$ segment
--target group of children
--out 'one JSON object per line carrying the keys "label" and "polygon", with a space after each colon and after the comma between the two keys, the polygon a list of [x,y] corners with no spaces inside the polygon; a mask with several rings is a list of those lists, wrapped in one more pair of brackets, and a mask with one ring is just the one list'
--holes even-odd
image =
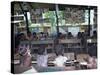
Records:
{"label": "group of children", "polygon": [[[23,46],[19,46],[20,62],[20,65],[23,66],[31,66],[31,58],[32,58],[28,44],[27,46],[21,45]],[[37,56],[37,66],[43,67],[47,67],[48,65],[47,66],[48,61],[48,57],[47,50],[46,50],[44,45],[41,45],[38,51]],[[57,45],[55,51],[56,56],[57,56],[53,62],[55,65],[56,66],[60,67],[64,67],[65,66],[65,62],[69,59],[63,55],[63,50],[61,45]]]}
{"label": "group of children", "polygon": [[[30,52],[29,45],[26,46],[22,45],[24,46],[19,46],[20,61],[20,66],[25,66],[27,67],[31,66],[31,59],[32,57]],[[55,61],[52,61],[53,64],[58,67],[65,67],[66,61],[69,60],[68,58],[64,56],[64,49],[62,45],[58,44],[59,45],[56,45],[55,49],[55,53],[57,57],[53,60]],[[42,67],[48,67],[48,56],[46,48],[45,50],[45,45],[41,45],[39,49],[37,55],[37,59],[36,57],[37,61],[37,66]],[[95,57],[90,57],[90,56],[86,59],[85,60],[87,63],[87,67],[91,69],[98,67],[97,66],[97,62]]]}

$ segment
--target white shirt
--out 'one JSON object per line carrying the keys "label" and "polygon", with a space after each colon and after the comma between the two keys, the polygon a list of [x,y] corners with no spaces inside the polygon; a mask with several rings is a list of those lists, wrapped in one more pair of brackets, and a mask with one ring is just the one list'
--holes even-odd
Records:
{"label": "white shirt", "polygon": [[64,56],[61,56],[61,55],[57,57],[53,63],[57,66],[60,67],[64,67],[65,65],[66,60],[68,60],[68,58]]}
{"label": "white shirt", "polygon": [[38,55],[37,58],[37,65],[43,67],[47,67],[48,57],[48,55]]}

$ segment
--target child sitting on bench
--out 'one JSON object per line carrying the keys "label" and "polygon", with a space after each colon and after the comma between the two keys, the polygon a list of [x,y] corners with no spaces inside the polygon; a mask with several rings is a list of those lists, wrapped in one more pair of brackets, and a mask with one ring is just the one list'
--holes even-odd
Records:
{"label": "child sitting on bench", "polygon": [[56,65],[54,66],[61,67],[65,67],[65,64],[68,59],[68,58],[64,56],[64,49],[62,45],[58,44],[58,46],[57,44],[55,48],[56,52],[55,52],[57,56],[57,58],[54,58],[56,59],[52,62]]}
{"label": "child sitting on bench", "polygon": [[48,57],[47,53],[45,49],[45,46],[44,45],[40,45],[40,47],[38,51],[37,60],[37,65],[40,67],[47,67]]}

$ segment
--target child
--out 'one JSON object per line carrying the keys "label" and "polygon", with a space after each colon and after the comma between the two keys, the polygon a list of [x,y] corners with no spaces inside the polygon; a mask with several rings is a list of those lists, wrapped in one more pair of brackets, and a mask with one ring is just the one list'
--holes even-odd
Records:
{"label": "child", "polygon": [[25,46],[26,45],[21,45],[20,47],[19,45],[19,49],[20,59],[20,66],[23,67],[27,67],[31,66],[31,56],[30,52],[29,45]]}
{"label": "child", "polygon": [[97,61],[96,57],[92,56],[93,57],[90,56],[86,59],[85,60],[87,63],[87,68],[92,69],[96,69],[97,67]]}
{"label": "child", "polygon": [[63,46],[59,44],[60,45],[56,45],[56,49],[55,47],[56,51],[57,58],[55,58],[55,60],[53,62],[56,66],[61,67],[65,67],[65,64],[68,59],[67,57],[63,56],[64,54],[64,50]]}
{"label": "child", "polygon": [[41,45],[38,51],[37,60],[37,65],[41,67],[47,67],[48,57],[46,49],[45,51],[45,46],[43,45]]}
{"label": "child", "polygon": [[96,69],[97,67],[97,46],[95,44],[89,48],[91,50],[88,51],[89,57],[87,59],[87,67],[90,69]]}

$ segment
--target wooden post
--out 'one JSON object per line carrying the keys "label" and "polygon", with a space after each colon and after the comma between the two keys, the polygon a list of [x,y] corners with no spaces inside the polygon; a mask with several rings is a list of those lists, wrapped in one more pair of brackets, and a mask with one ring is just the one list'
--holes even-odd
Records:
{"label": "wooden post", "polygon": [[90,24],[90,7],[88,7],[88,36],[90,36],[91,25]]}
{"label": "wooden post", "polygon": [[56,8],[55,12],[56,16],[56,20],[57,26],[56,25],[57,33],[57,39],[59,36],[59,26],[58,15],[59,7],[58,9],[58,4],[56,4],[55,7]]}

